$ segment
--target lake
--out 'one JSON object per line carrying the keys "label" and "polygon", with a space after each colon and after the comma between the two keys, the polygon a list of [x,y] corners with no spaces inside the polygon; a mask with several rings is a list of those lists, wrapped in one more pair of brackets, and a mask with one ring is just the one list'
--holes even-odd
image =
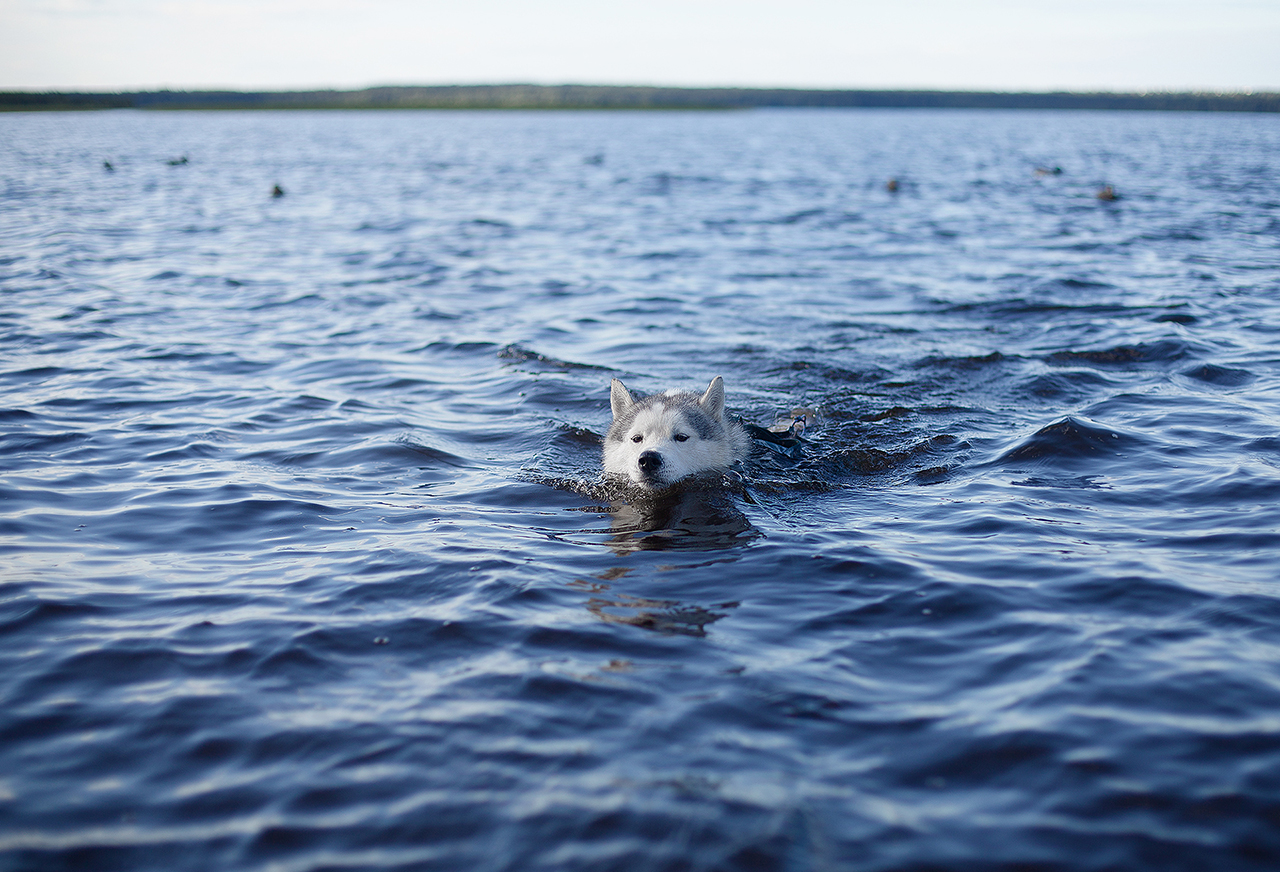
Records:
{"label": "lake", "polygon": [[[819,109],[700,112],[109,112],[0,114],[0,867],[17,870],[1000,870],[1273,870],[1280,861],[1280,116],[1243,114]],[[800,439],[767,441],[722,480],[665,501],[639,501],[599,475],[612,377],[641,393],[704,387],[720,374],[731,414],[763,429],[805,407],[817,418]]]}

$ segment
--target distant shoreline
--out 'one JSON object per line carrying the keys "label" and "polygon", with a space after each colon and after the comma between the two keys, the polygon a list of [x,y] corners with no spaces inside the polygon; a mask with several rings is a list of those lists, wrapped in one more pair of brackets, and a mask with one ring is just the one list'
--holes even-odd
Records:
{"label": "distant shoreline", "polygon": [[737,109],[773,107],[1058,109],[1266,112],[1280,112],[1280,92],[1232,93],[1202,92],[999,92],[924,90],[839,90],[736,88],[695,88],[573,85],[511,85],[399,86],[355,90],[255,91],[0,92],[0,111],[56,111],[122,109],[182,110],[383,109],[515,109],[650,110]]}

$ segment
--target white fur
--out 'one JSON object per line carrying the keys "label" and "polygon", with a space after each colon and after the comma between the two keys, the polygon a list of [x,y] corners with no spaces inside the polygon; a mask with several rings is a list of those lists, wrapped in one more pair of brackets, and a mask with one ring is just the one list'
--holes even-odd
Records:
{"label": "white fur", "polygon": [[[750,440],[741,426],[724,418],[724,381],[717,376],[703,395],[677,391],[638,400],[616,378],[611,385],[611,405],[615,421],[606,440],[602,456],[605,473],[626,479],[646,489],[662,489],[690,476],[715,471],[726,470],[749,451]],[[644,468],[646,456],[650,469]]]}

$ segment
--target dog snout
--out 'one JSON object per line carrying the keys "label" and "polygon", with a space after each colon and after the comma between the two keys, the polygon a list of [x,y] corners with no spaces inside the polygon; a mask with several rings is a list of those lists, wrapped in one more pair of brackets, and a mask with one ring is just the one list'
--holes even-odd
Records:
{"label": "dog snout", "polygon": [[653,450],[646,450],[639,455],[638,464],[641,471],[646,474],[654,474],[661,468],[663,461],[661,454]]}

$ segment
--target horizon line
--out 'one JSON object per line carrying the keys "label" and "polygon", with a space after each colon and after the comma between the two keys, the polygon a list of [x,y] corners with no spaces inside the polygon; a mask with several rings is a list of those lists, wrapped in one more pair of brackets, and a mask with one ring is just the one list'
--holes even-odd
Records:
{"label": "horizon line", "polygon": [[987,91],[911,89],[829,89],[591,85],[386,85],[359,89],[247,90],[28,91],[0,92],[0,111],[83,111],[117,109],[168,110],[382,110],[408,109],[487,110],[736,110],[766,108],[881,108],[1110,110],[1280,113],[1280,92],[1110,91]]}
{"label": "horizon line", "polygon": [[213,85],[122,87],[109,88],[75,87],[0,86],[0,93],[11,94],[121,95],[128,94],[173,93],[305,94],[310,93],[357,93],[380,90],[411,89],[425,90],[474,88],[479,89],[512,88],[559,89],[566,88],[677,91],[717,91],[843,93],[917,93],[962,94],[1054,95],[1059,94],[1139,96],[1157,95],[1236,96],[1279,95],[1280,88],[1218,87],[1074,88],[1070,87],[1028,88],[943,87],[935,86],[811,86],[789,85],[687,85],[595,83],[566,81],[552,84],[527,81],[492,81],[479,83],[382,83],[358,86],[311,85],[254,87]]}

